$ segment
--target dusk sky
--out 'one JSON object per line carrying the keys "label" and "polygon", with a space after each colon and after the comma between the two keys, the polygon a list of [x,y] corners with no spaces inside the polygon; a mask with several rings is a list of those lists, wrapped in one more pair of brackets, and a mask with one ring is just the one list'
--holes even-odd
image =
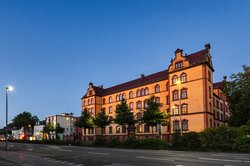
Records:
{"label": "dusk sky", "polygon": [[15,89],[9,96],[9,122],[19,113],[26,111],[38,116],[40,120],[44,120],[45,116],[68,112],[72,112],[75,116],[79,116],[81,112],[81,98],[86,92],[90,81],[97,85],[102,85],[106,88],[138,78],[142,73],[146,75],[167,69],[176,49],[181,48],[183,52],[189,54],[203,49],[206,43],[210,43],[214,69],[214,82],[221,81],[223,76],[242,71],[242,65],[250,65],[250,0],[191,0],[185,1],[173,0],[68,0],[0,0],[0,128],[5,127],[5,89],[6,85],[12,85]]}

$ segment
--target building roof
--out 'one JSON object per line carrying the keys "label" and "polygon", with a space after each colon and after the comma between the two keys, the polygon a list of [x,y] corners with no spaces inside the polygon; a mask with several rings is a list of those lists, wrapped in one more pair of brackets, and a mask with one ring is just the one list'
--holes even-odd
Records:
{"label": "building roof", "polygon": [[192,54],[186,56],[189,61],[190,65],[193,65],[204,62],[205,60],[206,62],[206,55],[208,52],[208,50],[206,49],[199,51]]}
{"label": "building roof", "polygon": [[213,89],[223,89],[223,82],[216,82],[218,83],[213,83]]}

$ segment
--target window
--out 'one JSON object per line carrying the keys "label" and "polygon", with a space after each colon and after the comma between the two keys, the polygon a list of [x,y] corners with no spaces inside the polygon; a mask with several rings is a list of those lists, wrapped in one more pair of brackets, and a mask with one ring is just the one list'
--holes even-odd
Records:
{"label": "window", "polygon": [[119,100],[121,101],[123,97],[123,95],[121,93],[119,96]]}
{"label": "window", "polygon": [[208,80],[211,81],[211,73],[212,72],[208,71]]}
{"label": "window", "polygon": [[141,96],[141,92],[138,88],[137,93],[137,97],[140,97]]}
{"label": "window", "polygon": [[129,93],[129,97],[130,99],[133,98],[133,92],[131,90]]}
{"label": "window", "polygon": [[166,86],[166,90],[169,90],[169,83],[167,83]]}
{"label": "window", "polygon": [[126,99],[126,96],[124,92],[122,95],[122,99]]}
{"label": "window", "polygon": [[209,85],[209,98],[211,98],[211,87]]}
{"label": "window", "polygon": [[177,69],[183,67],[183,62],[182,61],[180,62],[175,63],[175,68]]}
{"label": "window", "polygon": [[174,90],[172,93],[173,96],[173,100],[178,100],[179,98],[178,90]]}
{"label": "window", "polygon": [[116,126],[116,133],[120,133],[120,129],[121,131],[120,127],[121,126]]}
{"label": "window", "polygon": [[142,133],[142,125],[140,124],[138,125],[137,126],[137,133]]}
{"label": "window", "polygon": [[178,76],[174,75],[176,76],[173,76],[172,80],[172,84],[175,85],[176,85],[178,80]]}
{"label": "window", "polygon": [[182,122],[182,130],[184,131],[188,131],[188,120],[187,119],[183,119]]}
{"label": "window", "polygon": [[126,126],[122,126],[122,133],[126,133]]}
{"label": "window", "polygon": [[181,99],[186,99],[187,97],[187,89],[182,89],[181,92]]}
{"label": "window", "polygon": [[166,96],[166,104],[170,104],[170,101],[169,96],[170,95]]}
{"label": "window", "polygon": [[155,93],[161,92],[160,91],[160,87],[161,86],[157,85],[155,87]]}
{"label": "window", "polygon": [[109,114],[112,114],[112,106],[110,106],[109,109]]}
{"label": "window", "polygon": [[110,95],[109,99],[109,103],[113,102],[112,101],[112,97]]}
{"label": "window", "polygon": [[178,115],[179,113],[179,105],[175,105],[174,107],[173,105],[173,115]]}
{"label": "window", "polygon": [[182,114],[187,114],[188,112],[188,105],[186,104],[182,104],[181,108],[182,112]]}
{"label": "window", "polygon": [[83,105],[86,106],[86,101],[84,99]]}
{"label": "window", "polygon": [[144,125],[144,132],[150,132],[149,127],[150,126]]}
{"label": "window", "polygon": [[116,101],[119,101],[119,95],[116,95]]}
{"label": "window", "polygon": [[110,126],[109,129],[109,134],[112,134],[112,126]]}
{"label": "window", "polygon": [[144,93],[144,89],[142,87],[141,92],[141,96],[142,96],[146,95]]}
{"label": "window", "polygon": [[141,120],[143,116],[141,112],[138,112],[137,115],[137,120]]}
{"label": "window", "polygon": [[94,99],[92,97],[91,102],[91,104],[94,104]]}
{"label": "window", "polygon": [[92,104],[91,103],[90,99],[88,99],[88,105]]}
{"label": "window", "polygon": [[160,97],[158,97],[155,99],[156,103],[160,103]]}
{"label": "window", "polygon": [[181,76],[181,82],[183,83],[187,82],[187,75],[184,73],[182,73]]}
{"label": "window", "polygon": [[179,128],[179,121],[178,120],[174,120],[173,123],[173,130],[178,130]]}
{"label": "window", "polygon": [[141,109],[142,107],[142,103],[143,102],[139,101],[137,103],[137,109]]}
{"label": "window", "polygon": [[92,106],[91,110],[91,114],[94,115],[95,110],[94,109]]}
{"label": "window", "polygon": [[130,102],[129,105],[129,107],[132,111],[133,109],[133,102]]}
{"label": "window", "polygon": [[90,90],[89,93],[89,95],[92,95],[92,90]]}
{"label": "window", "polygon": [[105,104],[106,103],[106,99],[104,97],[103,99],[103,104]]}
{"label": "window", "polygon": [[102,129],[101,127],[101,132],[102,134],[106,134],[106,131],[104,126]]}
{"label": "window", "polygon": [[147,108],[148,106],[147,101],[149,100],[144,100],[144,108]]}
{"label": "window", "polygon": [[149,94],[149,90],[150,89],[146,88],[145,88],[144,92],[145,90],[145,95],[148,95]]}
{"label": "window", "polygon": [[94,134],[94,128],[89,128],[88,130],[88,134]]}
{"label": "window", "polygon": [[212,105],[210,101],[209,103],[209,109],[211,113],[212,111]]}

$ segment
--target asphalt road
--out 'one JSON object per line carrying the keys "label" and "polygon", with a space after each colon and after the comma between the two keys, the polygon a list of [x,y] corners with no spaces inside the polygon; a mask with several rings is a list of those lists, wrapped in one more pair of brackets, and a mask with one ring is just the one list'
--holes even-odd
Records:
{"label": "asphalt road", "polygon": [[33,144],[9,143],[9,150],[5,152],[4,146],[5,146],[4,142],[0,142],[0,166],[4,165],[9,166],[9,165],[22,166],[69,166],[69,165],[76,166],[164,166],[209,166],[213,165],[218,166],[250,166],[250,154],[242,153],[223,153],[201,152],[172,151],[166,150],[147,150],[125,149],[99,148],[71,146],[41,145]]}

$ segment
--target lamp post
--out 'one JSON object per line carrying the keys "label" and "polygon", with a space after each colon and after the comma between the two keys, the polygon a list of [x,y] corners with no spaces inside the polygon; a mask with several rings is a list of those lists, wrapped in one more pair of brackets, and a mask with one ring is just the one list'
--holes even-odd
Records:
{"label": "lamp post", "polygon": [[7,86],[6,89],[6,123],[5,138],[5,142],[6,152],[8,149],[8,128],[7,130],[8,122],[8,93],[11,91],[13,91],[13,87],[11,86]]}
{"label": "lamp post", "polygon": [[182,137],[182,116],[181,103],[181,92],[180,88],[181,82],[180,80],[177,81],[179,92],[179,105],[180,119],[180,134]]}

